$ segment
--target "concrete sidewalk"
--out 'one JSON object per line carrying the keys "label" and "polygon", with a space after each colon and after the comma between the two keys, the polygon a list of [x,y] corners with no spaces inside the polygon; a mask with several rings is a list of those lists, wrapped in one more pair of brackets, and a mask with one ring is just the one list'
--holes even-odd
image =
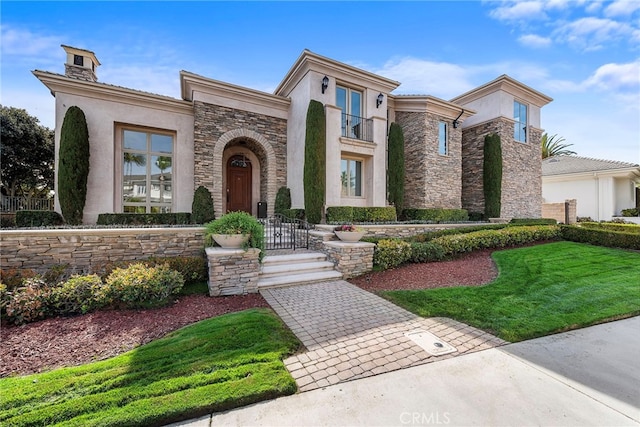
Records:
{"label": "concrete sidewalk", "polygon": [[435,425],[467,426],[538,425],[571,426],[640,425],[640,316],[561,334],[504,346],[310,391],[179,424],[185,426],[350,426]]}

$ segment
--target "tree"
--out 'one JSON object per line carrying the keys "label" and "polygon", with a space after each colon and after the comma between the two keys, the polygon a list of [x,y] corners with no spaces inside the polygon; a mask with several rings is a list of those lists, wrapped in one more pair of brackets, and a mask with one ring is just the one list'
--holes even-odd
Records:
{"label": "tree", "polygon": [[201,185],[195,190],[192,205],[191,219],[194,224],[205,224],[215,219],[215,215],[213,202],[211,193],[207,188]]}
{"label": "tree", "polygon": [[90,150],[89,141],[89,135],[85,116],[82,110],[76,106],[72,106],[66,111],[61,130],[60,139],[58,175],[58,197],[63,217],[68,224],[75,225],[82,223],[83,213],[86,200]]}
{"label": "tree", "polygon": [[1,179],[3,190],[10,196],[39,197],[46,197],[54,188],[54,160],[55,152],[53,131],[39,124],[39,119],[28,114],[26,110],[13,107],[0,106],[0,151],[2,156],[1,171]]}
{"label": "tree", "polygon": [[305,211],[306,219],[311,223],[315,224],[320,223],[322,219],[325,200],[326,174],[326,119],[323,104],[315,100],[311,100],[308,108],[306,120],[305,151],[305,159],[303,175]]}
{"label": "tree", "polygon": [[389,128],[388,145],[388,178],[389,202],[395,205],[397,218],[401,216],[403,207],[404,195],[405,166],[404,147],[404,138],[402,129],[397,123],[392,123]]}
{"label": "tree", "polygon": [[501,140],[499,134],[489,134],[485,136],[484,144],[483,173],[483,185],[485,208],[485,218],[498,218],[501,214],[501,201],[502,173],[503,163],[501,147]]}
{"label": "tree", "polygon": [[542,152],[542,159],[549,157],[561,155],[574,155],[577,153],[566,148],[570,147],[574,144],[562,144],[565,140],[564,138],[560,137],[556,140],[557,134],[552,135],[550,138],[546,132],[542,136],[541,140]]}

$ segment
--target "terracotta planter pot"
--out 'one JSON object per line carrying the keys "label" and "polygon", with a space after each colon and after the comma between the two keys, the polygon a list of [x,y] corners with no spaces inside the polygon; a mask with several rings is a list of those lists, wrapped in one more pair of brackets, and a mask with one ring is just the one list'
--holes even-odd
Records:
{"label": "terracotta planter pot", "polygon": [[213,238],[217,244],[226,249],[237,249],[242,248],[243,244],[247,242],[250,236],[249,234],[213,234]]}
{"label": "terracotta planter pot", "polygon": [[361,232],[339,231],[334,231],[334,232],[339,239],[346,242],[356,242],[360,240],[366,233],[367,232]]}

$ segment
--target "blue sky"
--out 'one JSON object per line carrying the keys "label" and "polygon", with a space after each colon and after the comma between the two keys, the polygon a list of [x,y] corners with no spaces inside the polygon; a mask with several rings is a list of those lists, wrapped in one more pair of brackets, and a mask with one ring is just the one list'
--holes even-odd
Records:
{"label": "blue sky", "polygon": [[30,71],[36,69],[64,74],[64,53],[61,44],[93,50],[102,64],[97,70],[99,81],[179,98],[179,70],[184,70],[271,93],[305,47],[317,53],[401,81],[397,94],[428,94],[448,100],[505,73],[555,99],[542,110],[542,126],[550,135],[559,134],[581,156],[640,163],[640,0],[595,1],[569,0],[537,1],[300,2],[0,2],[1,25],[1,104],[25,109],[47,127],[54,127],[54,99]]}

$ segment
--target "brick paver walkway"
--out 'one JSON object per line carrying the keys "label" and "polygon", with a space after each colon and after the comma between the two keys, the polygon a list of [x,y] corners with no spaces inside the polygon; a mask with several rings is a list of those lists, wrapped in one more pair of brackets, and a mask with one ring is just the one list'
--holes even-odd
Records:
{"label": "brick paver walkway", "polygon": [[[306,347],[308,351],[286,358],[285,364],[298,384],[300,391],[306,391],[334,384],[452,357],[463,354],[507,344],[503,340],[465,324],[446,318],[421,318],[377,296],[344,281],[336,281],[261,290],[262,295],[287,325]],[[403,334],[418,329],[428,331],[457,348],[457,352],[439,356],[432,356]]]}

